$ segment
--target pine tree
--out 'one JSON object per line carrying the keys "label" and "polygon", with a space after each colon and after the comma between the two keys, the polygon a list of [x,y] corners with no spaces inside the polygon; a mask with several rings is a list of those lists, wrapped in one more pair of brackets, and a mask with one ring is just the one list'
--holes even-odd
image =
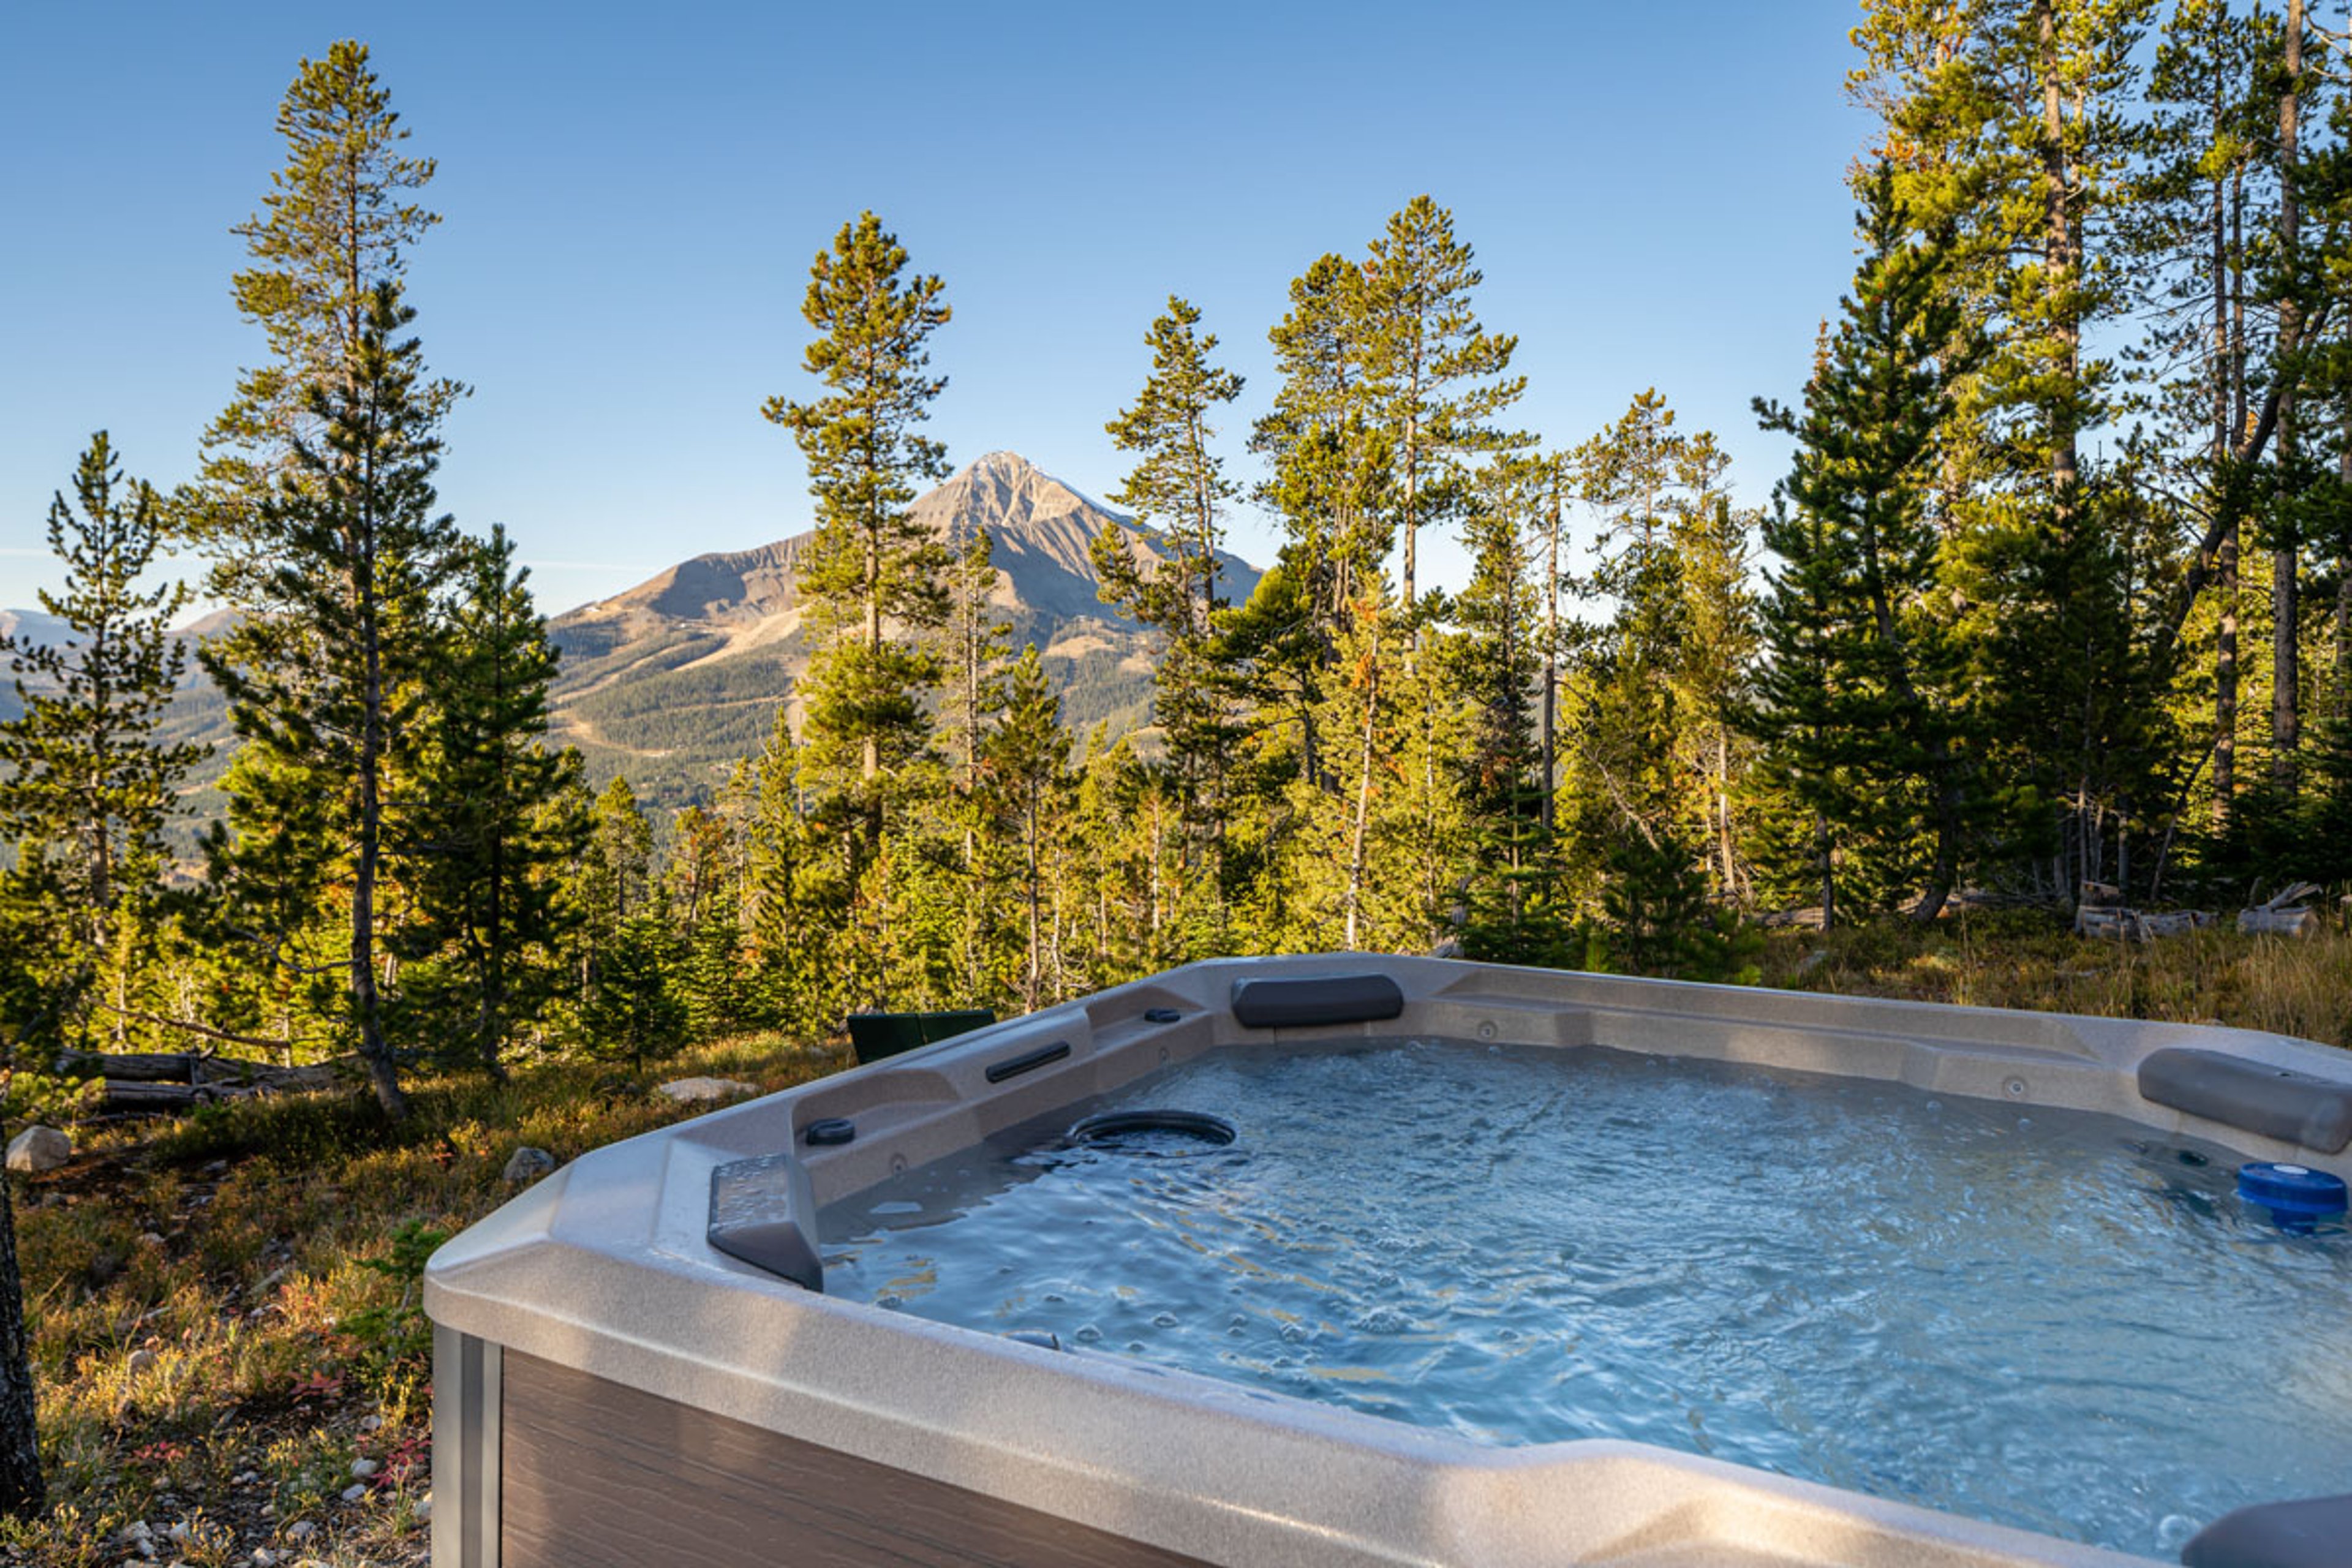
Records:
{"label": "pine tree", "polygon": [[1598,517],[1595,570],[1578,588],[1613,605],[1608,624],[1579,632],[1573,670],[1579,715],[1567,769],[1577,818],[1566,826],[1586,864],[1600,864],[1607,847],[1631,833],[1652,847],[1678,833],[1686,838],[1697,795],[1677,756],[1677,742],[1688,718],[1675,683],[1690,639],[1683,557],[1675,546],[1678,520],[1719,477],[1719,458],[1711,437],[1678,431],[1675,412],[1654,388],[1636,395],[1622,417],[1577,447],[1570,459],[1579,496]]}
{"label": "pine tree", "polygon": [[1118,449],[1139,459],[1110,500],[1131,510],[1139,527],[1157,530],[1164,544],[1158,563],[1148,571],[1136,562],[1115,530],[1097,535],[1091,550],[1105,597],[1169,637],[1155,674],[1153,711],[1184,791],[1185,826],[1205,853],[1213,931],[1222,935],[1225,898],[1223,852],[1234,727],[1214,642],[1218,613],[1227,605],[1217,586],[1223,511],[1237,492],[1213,447],[1216,411],[1240,395],[1242,378],[1212,363],[1217,338],[1199,332],[1200,311],[1173,295],[1146,334],[1153,366],[1135,403],[1105,426]]}
{"label": "pine tree", "polygon": [[[347,932],[345,1009],[378,1100],[391,1117],[406,1113],[375,962],[388,915],[378,904],[399,840],[391,786],[415,774],[430,731],[426,704],[445,658],[436,598],[463,560],[453,522],[432,512],[439,446],[422,386],[419,342],[394,338],[415,317],[389,282],[376,289],[367,324],[338,387],[312,393],[320,442],[297,441],[293,467],[263,510],[259,526],[271,566],[244,621],[199,655],[228,700],[235,731],[255,762],[245,780],[272,771],[299,795],[307,789],[331,816],[327,829],[341,845],[336,905]],[[248,858],[243,840],[224,844],[215,879],[235,887]],[[246,805],[287,804],[282,789]],[[268,843],[254,844],[256,856],[275,853]]]}
{"label": "pine tree", "polygon": [[[1255,491],[1259,503],[1276,513],[1287,535],[1277,567],[1292,581],[1298,609],[1319,644],[1323,665],[1331,665],[1351,601],[1389,554],[1394,525],[1386,505],[1392,458],[1371,363],[1374,327],[1363,269],[1339,255],[1325,255],[1290,285],[1290,311],[1267,333],[1282,379],[1272,408],[1253,428],[1251,448],[1266,458],[1270,474]],[[1319,772],[1320,749],[1309,744],[1304,761],[1310,778]]]}
{"label": "pine tree", "polygon": [[653,831],[625,775],[616,774],[591,805],[588,847],[581,864],[576,895],[583,918],[582,984],[584,991],[593,985],[603,955],[625,923],[644,911],[653,889]]}
{"label": "pine tree", "polygon": [[1060,700],[1048,685],[1034,644],[1029,644],[1012,668],[1003,721],[986,743],[989,770],[1002,816],[1011,827],[1022,862],[1021,883],[1026,933],[1022,988],[1024,1008],[1034,1011],[1041,1003],[1045,973],[1042,913],[1045,892],[1045,849],[1067,764],[1069,741],[1060,723]]}
{"label": "pine tree", "polygon": [[1530,533],[1548,510],[1552,489],[1549,465],[1535,460],[1511,458],[1482,474],[1476,501],[1466,518],[1465,539],[1473,552],[1473,574],[1464,592],[1448,606],[1462,635],[1443,646],[1448,685],[1470,703],[1468,746],[1454,762],[1474,849],[1465,894],[1465,951],[1470,956],[1516,963],[1565,963],[1570,956],[1556,847],[1546,823],[1534,710],[1539,668],[1538,597],[1530,569]]}
{"label": "pine tree", "polygon": [[994,610],[992,597],[998,581],[990,537],[982,528],[961,545],[950,576],[946,637],[951,669],[944,715],[950,736],[952,778],[943,806],[959,844],[957,963],[966,996],[982,994],[988,939],[990,885],[981,793],[983,752],[989,731],[1004,702],[1003,668],[1012,636],[1011,625]]}
{"label": "pine tree", "polygon": [[1392,468],[1387,487],[1402,531],[1402,668],[1393,681],[1398,707],[1418,714],[1412,765],[1417,780],[1415,832],[1424,938],[1438,911],[1442,869],[1450,851],[1454,802],[1444,796],[1438,758],[1447,743],[1438,732],[1449,716],[1417,658],[1424,631],[1417,617],[1419,531],[1455,516],[1466,500],[1469,472],[1484,456],[1521,447],[1528,439],[1496,424],[1525,392],[1525,378],[1508,374],[1517,338],[1488,331],[1476,317],[1472,295],[1483,281],[1470,246],[1455,237],[1452,214],[1424,194],[1410,200],[1370,244],[1362,271],[1367,332],[1364,363]]}
{"label": "pine tree", "polygon": [[557,957],[575,914],[563,885],[583,846],[588,824],[574,804],[581,763],[578,752],[547,746],[550,694],[558,662],[508,536],[501,526],[471,548],[448,626],[450,658],[436,676],[430,739],[420,763],[415,819],[407,825],[415,868],[409,891],[417,919],[400,937],[401,950],[432,963],[433,994],[423,1003],[436,1039],[462,1043],[460,1054],[498,1075],[515,1033],[541,1022],[562,983]]}
{"label": "pine tree", "polygon": [[748,959],[764,1017],[772,1022],[797,1022],[796,996],[803,975],[822,965],[812,947],[819,934],[803,917],[797,885],[805,833],[799,780],[799,759],[785,706],[779,704],[768,742],[751,763],[750,821],[746,824],[745,921],[749,944]]}
{"label": "pine tree", "polygon": [[1455,237],[1452,215],[1424,193],[1391,216],[1361,268],[1369,332],[1365,361],[1395,467],[1393,483],[1402,527],[1402,595],[1409,612],[1417,595],[1418,529],[1444,516],[1461,501],[1460,479],[1464,459],[1520,443],[1494,425],[1524,394],[1526,378],[1507,374],[1517,339],[1487,331],[1475,317],[1470,295],[1483,281],[1470,246]]}
{"label": "pine tree", "polygon": [[[288,146],[286,163],[274,174],[263,208],[232,231],[246,242],[252,264],[234,277],[232,291],[241,315],[263,327],[270,354],[267,363],[240,373],[234,399],[205,432],[202,480],[184,500],[188,521],[226,552],[223,569],[266,574],[268,533],[260,515],[285,474],[298,470],[296,443],[320,444],[312,395],[342,376],[367,330],[378,285],[404,279],[409,250],[440,218],[415,199],[436,172],[435,163],[401,151],[409,134],[372,67],[366,45],[347,39],[332,43],[322,60],[303,59],[277,114],[277,129]],[[422,381],[415,391],[430,421],[464,393],[458,383]]]}
{"label": "pine tree", "polygon": [[162,537],[157,498],[144,482],[126,483],[107,435],[100,431],[81,456],[73,482],[78,508],[56,495],[47,520],[48,547],[68,572],[61,591],[40,590],[40,603],[68,631],[63,647],[0,636],[14,675],[20,716],[0,722],[0,839],[16,847],[5,892],[38,932],[33,951],[49,987],[37,1033],[49,1037],[77,1030],[122,915],[150,899],[168,861],[163,834],[174,811],[178,781],[204,754],[197,745],[159,743],[156,732],[184,672],[185,648],[168,627],[189,596],[179,584],[142,590],[138,584],[153,562]]}
{"label": "pine tree", "polygon": [[805,368],[824,382],[825,395],[808,404],[772,396],[762,407],[765,417],[792,430],[806,462],[819,518],[801,580],[826,643],[808,673],[803,763],[827,780],[816,809],[843,837],[842,898],[860,884],[866,868],[880,858],[889,813],[902,797],[901,774],[927,750],[931,724],[923,700],[940,679],[940,660],[924,640],[945,618],[948,551],[908,515],[918,480],[945,477],[945,448],[917,431],[946,380],[929,374],[928,339],[950,316],[937,276],[904,276],[908,254],[870,211],[845,226],[814,262],[803,314],[820,334],[806,351]]}
{"label": "pine tree", "polygon": [[[1912,240],[1891,170],[1882,165],[1860,220],[1867,249],[1839,328],[1828,344],[1799,416],[1759,403],[1767,426],[1794,435],[1800,447],[1783,492],[1794,508],[1768,524],[1768,542],[1783,561],[1767,625],[1776,661],[1788,667],[1763,685],[1763,728],[1809,805],[1824,820],[1846,821],[1906,807],[1916,816],[1897,838],[1924,837],[1933,845],[1915,916],[1935,919],[1965,864],[1979,787],[1971,779],[1967,647],[1951,614],[1931,495],[1944,433],[1954,414],[1951,380],[1968,366],[1945,357],[1963,336],[1944,275],[1951,252],[1940,234]],[[1825,872],[1824,910],[1839,903]]]}

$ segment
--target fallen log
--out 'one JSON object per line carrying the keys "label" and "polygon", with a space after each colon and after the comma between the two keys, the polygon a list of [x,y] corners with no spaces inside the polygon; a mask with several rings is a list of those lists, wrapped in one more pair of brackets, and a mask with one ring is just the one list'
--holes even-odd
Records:
{"label": "fallen log", "polygon": [[2320,928],[2320,918],[2317,911],[2305,908],[2273,908],[2265,906],[2241,910],[2237,920],[2237,930],[2244,934],[2270,934],[2305,937],[2315,934]]}
{"label": "fallen log", "polygon": [[66,1077],[99,1077],[123,1081],[193,1083],[194,1063],[200,1058],[187,1053],[100,1053],[68,1049],[61,1052],[55,1063],[56,1072]]}
{"label": "fallen log", "polygon": [[63,1077],[100,1078],[112,1082],[254,1088],[288,1091],[334,1088],[354,1071],[350,1058],[294,1068],[193,1053],[106,1053],[67,1050],[57,1058],[54,1068]]}
{"label": "fallen log", "polygon": [[182,1113],[228,1096],[251,1092],[190,1084],[147,1081],[104,1079],[103,1109],[109,1111],[145,1113]]}
{"label": "fallen log", "polygon": [[2077,935],[2117,941],[2146,942],[2159,937],[2183,935],[2213,923],[2215,917],[2208,911],[2191,910],[2153,912],[2084,905],[2077,909],[2074,928]]}

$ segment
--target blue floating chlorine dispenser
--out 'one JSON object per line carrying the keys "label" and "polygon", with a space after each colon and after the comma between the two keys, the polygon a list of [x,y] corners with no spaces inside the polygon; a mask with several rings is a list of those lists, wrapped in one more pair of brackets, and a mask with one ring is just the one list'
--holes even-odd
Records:
{"label": "blue floating chlorine dispenser", "polygon": [[2258,1162],[2242,1165],[2238,1172],[2237,1193],[2241,1200],[2264,1209],[2281,1229],[2294,1234],[2309,1234],[2318,1222],[2342,1216],[2347,1210],[2347,1183],[2334,1175],[2296,1164]]}

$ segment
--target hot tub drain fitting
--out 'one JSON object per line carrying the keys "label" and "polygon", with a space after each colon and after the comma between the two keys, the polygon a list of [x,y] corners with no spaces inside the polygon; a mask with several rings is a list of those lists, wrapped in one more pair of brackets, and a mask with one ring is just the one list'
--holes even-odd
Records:
{"label": "hot tub drain fitting", "polygon": [[2257,1162],[2240,1167],[2237,1188],[2240,1199],[2265,1209],[2282,1230],[2300,1234],[2311,1232],[2317,1222],[2344,1215],[2347,1206],[2347,1184],[2337,1176],[2294,1164]]}
{"label": "hot tub drain fitting", "polygon": [[[1086,1118],[1073,1126],[1066,1136],[1067,1144],[1155,1157],[1174,1157],[1205,1152],[1233,1144],[1238,1136],[1234,1126],[1222,1119],[1206,1113],[1174,1110],[1148,1109],[1103,1112]],[[1156,1148],[1130,1142],[1140,1134],[1171,1133],[1199,1142],[1201,1148],[1178,1150]]]}

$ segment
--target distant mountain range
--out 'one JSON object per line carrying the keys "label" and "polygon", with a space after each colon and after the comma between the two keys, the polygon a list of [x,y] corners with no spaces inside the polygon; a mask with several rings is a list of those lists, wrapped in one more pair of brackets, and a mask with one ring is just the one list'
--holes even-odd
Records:
{"label": "distant mountain range", "polygon": [[[694,556],[622,593],[554,617],[549,634],[563,656],[554,700],[554,739],[581,748],[594,783],[625,773],[643,799],[674,806],[702,796],[765,742],[778,703],[790,703],[813,651],[797,566],[814,534],[804,531],[753,549]],[[1100,601],[1092,541],[1108,531],[1139,564],[1160,558],[1160,540],[1009,451],[982,457],[915,502],[914,520],[951,544],[987,531],[997,575],[991,603],[1013,629],[1013,647],[1035,642],[1073,731],[1106,721],[1115,734],[1147,723],[1156,635]],[[229,740],[225,703],[193,666],[167,726],[173,739]],[[1235,555],[1219,555],[1219,591],[1237,604],[1255,590],[1260,570]],[[56,642],[64,628],[39,611],[0,611],[0,631]],[[226,761],[217,755],[198,779],[190,803],[201,817],[220,807],[210,787]],[[216,615],[183,628],[183,637],[201,638],[224,624]],[[15,691],[0,679],[0,717],[16,710]]]}
{"label": "distant mountain range", "polygon": [[[764,743],[778,702],[789,702],[813,652],[797,566],[814,534],[803,532],[751,550],[696,556],[621,594],[556,616],[550,634],[563,656],[555,704],[557,739],[579,746],[598,780],[624,772],[642,795],[675,804],[719,784],[734,762]],[[913,520],[950,544],[987,531],[997,576],[991,602],[1012,628],[1014,647],[1035,642],[1074,730],[1107,721],[1115,733],[1148,721],[1155,635],[1101,601],[1092,541],[1109,531],[1139,563],[1160,558],[1157,540],[1013,452],[984,455],[913,504]],[[1219,556],[1220,591],[1237,603],[1255,590],[1260,571],[1235,555]]]}

